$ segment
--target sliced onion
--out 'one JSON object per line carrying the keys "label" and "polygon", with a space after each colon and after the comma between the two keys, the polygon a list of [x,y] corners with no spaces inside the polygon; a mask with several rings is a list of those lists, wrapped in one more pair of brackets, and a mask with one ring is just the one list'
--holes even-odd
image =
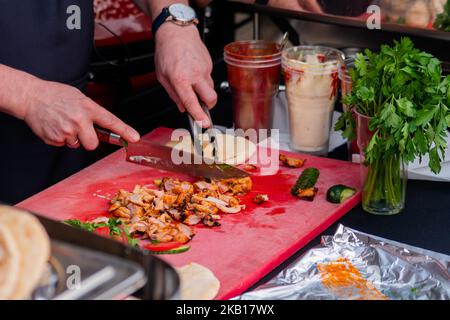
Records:
{"label": "sliced onion", "polygon": [[228,203],[220,199],[213,197],[208,197],[203,200],[219,205],[223,206],[227,206],[228,204]]}
{"label": "sliced onion", "polygon": [[239,205],[234,207],[228,207],[217,204],[217,208],[223,212],[232,214],[240,212],[243,206]]}

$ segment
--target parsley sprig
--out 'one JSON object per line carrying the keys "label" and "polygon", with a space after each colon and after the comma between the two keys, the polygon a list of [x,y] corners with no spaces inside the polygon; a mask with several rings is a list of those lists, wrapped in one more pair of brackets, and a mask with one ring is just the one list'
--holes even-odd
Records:
{"label": "parsley sprig", "polygon": [[365,151],[366,161],[369,165],[389,158],[400,156],[405,162],[411,162],[427,154],[429,155],[429,167],[435,174],[440,172],[445,150],[447,146],[445,140],[450,121],[450,77],[444,77],[442,73],[441,62],[430,54],[417,49],[409,38],[402,38],[401,41],[395,41],[393,46],[383,45],[378,54],[366,49],[365,54],[358,54],[355,63],[355,68],[349,72],[353,81],[353,87],[351,93],[344,98],[344,104],[351,106],[350,110],[342,115],[336,125],[335,130],[343,130],[343,135],[350,140],[355,139],[355,122],[351,112],[354,110],[363,115],[371,117],[369,128],[374,134]]}
{"label": "parsley sprig", "polygon": [[120,219],[113,218],[109,218],[107,223],[105,222],[101,222],[97,223],[93,222],[83,222],[77,219],[73,219],[65,220],[64,222],[69,225],[85,230],[89,232],[93,232],[97,229],[103,227],[108,227],[109,231],[109,236],[112,238],[121,238],[124,234],[127,240],[128,244],[136,248],[139,244],[138,240],[131,236],[126,225],[124,225]]}
{"label": "parsley sprig", "polygon": [[438,14],[434,23],[434,28],[438,29],[443,31],[450,32],[450,0],[448,0],[444,7],[444,11],[442,13]]}

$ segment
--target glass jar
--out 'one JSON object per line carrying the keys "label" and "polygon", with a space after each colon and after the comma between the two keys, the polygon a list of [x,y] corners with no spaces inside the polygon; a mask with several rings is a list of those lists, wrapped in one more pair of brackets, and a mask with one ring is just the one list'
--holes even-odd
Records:
{"label": "glass jar", "polygon": [[360,151],[361,163],[361,177],[363,186],[362,195],[362,206],[365,211],[373,214],[382,215],[392,215],[400,213],[405,208],[405,199],[407,180],[407,167],[401,156],[397,154],[383,156],[369,164],[365,160],[365,150],[373,136],[373,132],[370,131],[369,126],[371,118],[355,112],[357,136],[357,143]]}

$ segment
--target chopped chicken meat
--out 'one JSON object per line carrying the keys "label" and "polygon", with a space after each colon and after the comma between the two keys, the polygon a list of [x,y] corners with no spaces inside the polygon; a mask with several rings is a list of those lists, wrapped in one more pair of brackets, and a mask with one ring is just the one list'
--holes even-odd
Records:
{"label": "chopped chicken meat", "polygon": [[257,194],[253,199],[254,202],[259,205],[260,204],[261,204],[269,200],[269,198],[267,194]]}
{"label": "chopped chicken meat", "polygon": [[190,226],[200,223],[210,227],[220,226],[220,218],[219,213],[237,213],[246,207],[240,204],[240,200],[235,196],[249,192],[252,187],[252,181],[249,177],[237,179],[211,180],[201,180],[194,183],[170,178],[164,178],[160,180],[155,180],[155,185],[160,189],[153,189],[136,185],[132,192],[120,189],[116,195],[111,199],[109,211],[112,216],[119,218],[128,225],[130,234],[139,234],[153,241],[164,242],[176,241],[182,243],[188,242],[195,235]]}
{"label": "chopped chicken meat", "polygon": [[225,179],[218,181],[217,185],[222,193],[232,195],[239,195],[248,193],[252,188],[252,181],[249,176],[244,178],[237,178]]}

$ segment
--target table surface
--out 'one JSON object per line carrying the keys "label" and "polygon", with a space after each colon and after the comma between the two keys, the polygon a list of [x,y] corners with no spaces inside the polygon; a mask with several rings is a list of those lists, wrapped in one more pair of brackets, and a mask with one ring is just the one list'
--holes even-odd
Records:
{"label": "table surface", "polygon": [[[360,204],[348,213],[311,242],[296,253],[248,290],[251,290],[271,279],[292,262],[313,247],[319,244],[322,235],[332,235],[339,224],[370,234],[430,250],[450,255],[450,183],[409,180],[407,186],[406,203],[405,210],[398,215],[390,216],[377,216],[364,212]],[[338,159],[347,159],[346,146],[342,146],[328,156]]]}

